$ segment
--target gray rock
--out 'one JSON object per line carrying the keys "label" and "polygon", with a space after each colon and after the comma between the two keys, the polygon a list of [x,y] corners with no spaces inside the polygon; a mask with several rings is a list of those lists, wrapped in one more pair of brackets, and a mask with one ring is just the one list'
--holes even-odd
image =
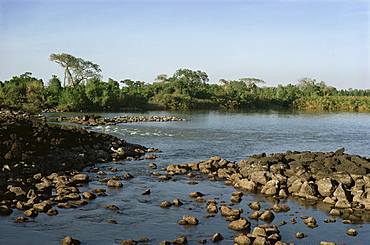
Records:
{"label": "gray rock", "polygon": [[357,236],[358,234],[358,232],[354,229],[351,229],[347,230],[346,234],[350,236]]}
{"label": "gray rock", "polygon": [[301,187],[299,191],[298,196],[310,199],[313,197],[316,197],[318,193],[317,191],[317,187],[315,183],[306,181],[301,185]]}
{"label": "gray rock", "polygon": [[263,228],[258,226],[254,228],[252,234],[256,236],[260,236],[265,237],[267,236],[266,230]]}
{"label": "gray rock", "polygon": [[82,198],[89,199],[95,199],[98,197],[93,193],[87,192],[83,192],[82,196],[84,197]]}
{"label": "gray rock", "polygon": [[233,221],[228,225],[228,228],[233,230],[240,231],[246,231],[250,229],[250,227],[251,223],[245,218],[241,217],[240,219]]}
{"label": "gray rock", "polygon": [[183,220],[187,223],[185,224],[194,225],[198,225],[199,222],[197,218],[189,215],[185,215],[182,217],[182,221]]}
{"label": "gray rock", "polygon": [[37,217],[38,215],[38,210],[37,212],[34,208],[30,208],[32,209],[29,209],[23,212],[23,216],[24,215],[28,217]]}
{"label": "gray rock", "polygon": [[110,179],[107,183],[107,186],[110,187],[123,187],[123,183],[119,182],[120,181]]}
{"label": "gray rock", "polygon": [[251,245],[252,243],[249,237],[243,234],[239,234],[235,236],[234,241],[237,245]]}
{"label": "gray rock", "polygon": [[271,211],[265,211],[264,213],[260,215],[259,219],[268,223],[274,220],[275,216]]}
{"label": "gray rock", "polygon": [[318,191],[319,192],[321,196],[325,197],[329,197],[335,190],[337,186],[335,184],[333,180],[328,177],[326,178],[320,179],[320,180],[316,182]]}
{"label": "gray rock", "polygon": [[163,208],[166,208],[172,206],[172,205],[169,201],[166,201],[162,202],[159,206]]}
{"label": "gray rock", "polygon": [[277,180],[270,180],[262,187],[261,192],[262,194],[269,195],[275,195],[279,193],[279,186],[280,182]]}
{"label": "gray rock", "polygon": [[242,179],[238,181],[237,180],[235,184],[234,183],[234,187],[242,190],[249,191],[253,192],[257,190],[257,184],[253,181],[251,181],[247,179]]}
{"label": "gray rock", "polygon": [[247,204],[251,209],[256,210],[260,210],[261,206],[260,207],[260,202],[256,201],[255,202]]}
{"label": "gray rock", "polygon": [[74,239],[70,236],[69,236],[65,237],[65,238],[61,240],[62,245],[79,245],[82,243],[79,240],[75,239]]}
{"label": "gray rock", "polygon": [[242,210],[238,209],[232,209],[224,205],[223,204],[220,208],[221,215],[224,216],[240,216],[240,215],[242,212]]}
{"label": "gray rock", "polygon": [[86,174],[77,174],[73,176],[72,181],[80,182],[84,183],[89,182],[89,176]]}
{"label": "gray rock", "polygon": [[185,236],[181,236],[180,238],[175,239],[170,242],[173,244],[188,244],[188,241],[186,237]]}
{"label": "gray rock", "polygon": [[209,239],[214,242],[218,242],[225,239],[224,238],[221,234],[222,233],[216,233]]}
{"label": "gray rock", "polygon": [[256,211],[254,212],[247,217],[254,220],[258,220],[258,218],[265,212],[263,211]]}
{"label": "gray rock", "polygon": [[33,205],[33,209],[39,212],[46,212],[53,207],[52,206],[49,202],[43,202],[41,203],[37,203]]}
{"label": "gray rock", "polygon": [[216,213],[218,212],[218,208],[216,204],[214,203],[209,203],[206,208],[207,211],[211,213]]}

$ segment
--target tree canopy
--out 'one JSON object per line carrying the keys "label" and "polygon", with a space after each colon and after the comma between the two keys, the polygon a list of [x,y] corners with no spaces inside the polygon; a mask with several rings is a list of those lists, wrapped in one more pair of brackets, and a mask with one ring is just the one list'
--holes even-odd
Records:
{"label": "tree canopy", "polygon": [[50,54],[50,60],[54,61],[64,69],[64,86],[59,78],[54,74],[45,87],[43,80],[32,77],[32,73],[28,72],[14,77],[8,81],[0,82],[0,106],[5,106],[23,109],[33,112],[37,112],[46,109],[54,109],[64,111],[120,111],[134,108],[147,110],[160,109],[199,109],[240,108],[247,109],[266,108],[270,109],[285,108],[370,111],[370,90],[338,90],[322,81],[317,83],[315,79],[305,77],[298,80],[296,85],[289,84],[285,86],[281,85],[274,87],[260,86],[265,83],[262,79],[245,77],[234,80],[220,79],[220,84],[208,84],[209,80],[207,73],[201,70],[179,69],[174,72],[172,76],[161,74],[157,76],[152,84],[141,81],[134,81],[130,79],[124,79],[119,82],[109,78],[106,82],[102,80],[99,65],[68,54]]}
{"label": "tree canopy", "polygon": [[101,72],[100,66],[90,61],[87,61],[81,58],[77,58],[69,54],[64,53],[60,54],[54,54],[54,53],[50,55],[50,60],[55,62],[61,66],[64,70],[64,86],[68,85],[74,87],[90,78],[101,78],[100,72]]}

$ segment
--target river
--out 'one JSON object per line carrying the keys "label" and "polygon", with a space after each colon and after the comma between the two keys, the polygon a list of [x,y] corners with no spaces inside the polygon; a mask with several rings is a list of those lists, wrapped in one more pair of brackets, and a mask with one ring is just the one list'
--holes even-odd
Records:
{"label": "river", "polygon": [[[209,238],[218,231],[226,238],[217,244],[233,244],[233,237],[240,232],[227,229],[228,222],[218,213],[215,217],[208,218],[202,217],[208,214],[203,203],[198,203],[188,196],[190,192],[199,191],[206,194],[205,199],[215,199],[220,203],[230,203],[231,194],[235,189],[220,182],[215,182],[198,180],[196,185],[187,184],[190,178],[176,175],[177,181],[160,181],[157,177],[150,175],[149,163],[154,162],[158,167],[157,172],[165,173],[159,169],[169,165],[206,160],[213,156],[219,156],[230,161],[246,160],[248,156],[265,152],[266,154],[293,151],[335,151],[340,148],[345,147],[345,153],[370,157],[370,114],[350,112],[282,111],[270,110],[256,111],[223,110],[219,111],[154,111],[131,113],[94,113],[106,117],[125,115],[146,116],[154,115],[161,116],[175,116],[189,120],[178,122],[143,122],[91,127],[87,129],[115,135],[131,143],[135,143],[161,150],[157,159],[136,161],[112,162],[95,165],[108,174],[103,177],[121,176],[126,173],[131,173],[136,178],[122,181],[125,187],[117,189],[108,188],[100,183],[95,172],[87,171],[93,181],[80,189],[81,193],[97,187],[106,188],[108,196],[100,197],[76,209],[59,209],[59,215],[50,217],[41,213],[33,222],[23,223],[12,223],[16,217],[22,216],[21,211],[15,211],[9,216],[0,218],[0,244],[60,244],[59,240],[69,235],[85,244],[118,244],[121,240],[147,238],[152,242],[140,244],[157,244],[164,240],[170,241],[183,235],[187,236],[190,244],[197,244],[197,240],[205,238],[210,244]],[[370,237],[370,217],[353,224],[343,224],[339,217],[336,223],[324,223],[324,219],[331,218],[324,209],[316,205],[309,205],[294,199],[288,199],[283,202],[289,205],[291,209],[288,213],[279,213],[271,224],[278,225],[282,220],[288,223],[279,227],[283,242],[299,244],[318,244],[322,241],[330,241],[340,244],[367,244]],[[246,217],[253,211],[245,204],[260,200],[262,208],[271,207],[275,201],[259,196],[245,193],[242,202],[235,204],[232,208],[244,208],[242,216]],[[199,218],[199,226],[185,227],[176,223],[186,214]],[[312,229],[306,227],[300,215],[313,216],[318,222],[319,227]],[[171,201],[176,198],[180,199],[185,205],[164,209],[159,207],[160,202]],[[85,113],[45,113],[49,118],[63,115],[67,117]],[[345,234],[349,228],[355,228],[359,233],[355,238]],[[119,212],[102,208],[109,204],[114,204],[120,208]],[[309,236],[300,240],[294,236],[296,232],[303,232]],[[252,221],[252,227],[265,223],[261,221]],[[140,195],[146,189],[152,190],[150,195]],[[118,168],[117,172],[107,171],[108,167]],[[298,222],[294,225],[288,220],[295,218]],[[117,224],[108,223],[107,220],[115,220]]]}

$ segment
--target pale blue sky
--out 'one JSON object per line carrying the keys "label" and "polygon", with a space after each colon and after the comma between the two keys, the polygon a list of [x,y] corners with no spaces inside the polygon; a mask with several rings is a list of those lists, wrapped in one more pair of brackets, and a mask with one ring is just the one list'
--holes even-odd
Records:
{"label": "pale blue sky", "polygon": [[103,79],[112,78],[119,81],[127,78],[151,83],[159,73],[171,75],[179,68],[205,71],[210,76],[210,83],[218,83],[220,78],[231,80],[246,77],[255,77],[265,80],[267,86],[295,84],[300,77],[310,77],[338,88],[349,88],[370,89],[370,60],[369,0],[272,0],[268,1],[206,0],[145,0],[120,1],[106,0],[81,0],[77,1],[55,0],[0,0],[0,81],[8,80],[27,71],[47,82],[53,74],[63,78],[63,70],[55,63],[48,60],[51,53],[68,53],[99,64],[102,70]]}

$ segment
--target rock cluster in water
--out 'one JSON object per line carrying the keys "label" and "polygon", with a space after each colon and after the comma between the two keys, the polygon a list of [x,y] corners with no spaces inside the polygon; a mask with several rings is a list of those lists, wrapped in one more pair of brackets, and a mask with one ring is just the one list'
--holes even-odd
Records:
{"label": "rock cluster in water", "polygon": [[[52,126],[28,119],[15,113],[0,113],[0,155],[1,159],[0,166],[0,215],[9,215],[14,207],[25,211],[24,215],[31,217],[37,216],[38,212],[44,212],[50,215],[56,215],[58,211],[52,208],[57,202],[60,208],[72,208],[74,203],[79,205],[83,204],[77,186],[89,181],[88,175],[81,174],[77,171],[70,172],[70,170],[81,170],[85,167],[96,163],[129,158],[139,158],[147,152],[155,151],[155,149],[148,149],[143,146],[128,143],[122,139],[110,135],[87,131],[81,128],[72,128]],[[93,193],[83,193],[84,198],[95,198]],[[109,185],[120,185],[116,181],[112,180]],[[24,220],[19,218],[18,222]],[[52,195],[53,190],[56,194]]]}
{"label": "rock cluster in water", "polygon": [[289,151],[285,153],[280,153],[268,155],[264,153],[258,155],[254,155],[245,160],[238,163],[228,161],[217,156],[212,157],[208,160],[194,163],[178,164],[174,164],[167,167],[168,175],[181,174],[186,174],[190,171],[199,171],[204,174],[207,174],[211,180],[224,179],[226,184],[232,185],[238,189],[251,192],[257,192],[264,195],[276,198],[286,198],[290,196],[304,199],[308,201],[322,202],[328,204],[332,209],[330,213],[340,215],[344,212],[362,211],[363,212],[370,211],[370,159],[356,155],[345,154],[344,149],[340,149],[335,152],[295,152]]}
{"label": "rock cluster in water", "polygon": [[[105,134],[90,132],[80,128],[52,127],[38,122],[27,120],[20,113],[1,113],[0,118],[0,154],[3,159],[0,163],[0,215],[9,215],[16,208],[23,211],[24,217],[18,217],[13,221],[18,223],[29,222],[41,212],[51,216],[58,215],[58,209],[76,208],[81,205],[85,205],[92,199],[107,195],[104,188],[94,189],[88,192],[80,193],[78,187],[90,181],[88,175],[69,170],[74,169],[78,170],[95,163],[130,157],[137,158],[155,150],[128,143],[121,139]],[[179,173],[193,178],[196,172],[208,175],[209,179],[214,181],[218,179],[241,190],[258,193],[278,199],[283,199],[291,196],[314,202],[326,203],[330,208],[330,216],[341,216],[345,213],[361,212],[363,218],[370,210],[370,159],[354,155],[345,154],[343,148],[335,152],[288,152],[268,155],[262,154],[251,156],[247,160],[236,163],[216,156],[204,161],[182,164],[173,164],[167,167],[167,174],[159,177],[160,180],[167,180]],[[254,212],[246,218],[241,216],[243,209],[233,209],[224,204],[219,205],[215,200],[205,200],[201,192],[193,192],[188,195],[196,201],[205,203],[205,209],[211,217],[219,212],[229,223],[226,228],[241,232],[234,237],[234,244],[283,244],[278,227],[274,225],[268,225],[275,217],[274,213],[290,211],[287,205],[274,205],[270,210],[262,211],[259,202],[247,204]],[[119,176],[99,179],[109,187],[121,188],[123,184]],[[184,214],[178,224],[186,226],[198,225],[199,221],[196,217]],[[187,238],[182,236],[171,241],[164,241],[159,244],[188,244]],[[301,217],[309,228],[318,227],[314,217]],[[180,200],[164,201],[160,206],[166,208],[174,205],[178,206],[183,204]],[[240,202],[243,192],[234,191],[229,199],[233,202]],[[131,239],[120,242],[122,244],[136,244],[140,242],[149,242],[148,237],[136,241]],[[61,244],[79,244],[80,241],[67,236]],[[216,233],[209,240],[216,242],[225,239],[220,233]],[[252,227],[249,219],[262,221],[268,224]],[[107,204],[104,208],[120,211],[120,207]],[[354,237],[358,234],[355,229],[348,229],[347,234]],[[307,235],[298,231],[296,237],[303,240]],[[92,169],[100,175],[106,174],[93,165]],[[157,169],[156,164],[150,163],[150,169]],[[127,173],[123,178],[128,179],[134,177]],[[150,188],[141,194],[150,195]],[[350,214],[344,222],[351,223]],[[207,239],[201,239],[198,243],[206,243]],[[115,220],[108,220],[109,223],[116,224]],[[321,242],[321,244],[335,244],[328,242]],[[154,154],[147,159],[155,159]],[[326,222],[336,222],[327,218]],[[109,169],[114,172],[115,168]],[[292,223],[297,221],[291,219]]]}
{"label": "rock cluster in water", "polygon": [[127,116],[129,115],[121,116],[117,116],[109,118],[107,117],[102,117],[98,115],[91,114],[89,115],[84,115],[73,117],[67,118],[63,116],[58,117],[56,120],[59,121],[64,121],[66,120],[70,122],[81,124],[86,126],[109,125],[115,125],[119,123],[145,122],[158,122],[181,121],[187,121],[186,119],[182,119],[174,116],[173,117],[167,116]]}

